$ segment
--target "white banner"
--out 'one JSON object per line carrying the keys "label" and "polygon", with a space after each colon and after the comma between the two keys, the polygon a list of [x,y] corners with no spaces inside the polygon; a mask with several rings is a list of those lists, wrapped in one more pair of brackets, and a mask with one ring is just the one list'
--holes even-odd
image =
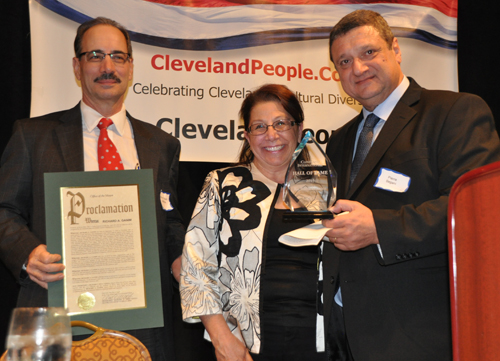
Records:
{"label": "white banner", "polygon": [[72,107],[81,99],[81,90],[72,70],[73,44],[77,26],[91,18],[103,15],[119,22],[130,31],[133,42],[134,74],[126,99],[126,108],[133,116],[156,125],[180,139],[182,146],[181,161],[234,162],[243,138],[243,130],[238,114],[243,98],[253,89],[265,83],[281,83],[294,91],[302,102],[305,113],[305,128],[311,129],[320,145],[326,143],[331,133],[358,113],[362,106],[343,92],[333,65],[329,60],[328,38],[331,27],[342,17],[355,9],[370,8],[382,14],[388,21],[399,41],[402,51],[404,74],[415,78],[425,88],[458,90],[456,47],[456,0],[442,2],[403,0],[397,2],[360,4],[344,0],[295,1],[260,4],[256,1],[240,1],[234,4],[227,1],[189,1],[186,7],[182,1],[150,0],[30,0],[32,55],[32,117]]}

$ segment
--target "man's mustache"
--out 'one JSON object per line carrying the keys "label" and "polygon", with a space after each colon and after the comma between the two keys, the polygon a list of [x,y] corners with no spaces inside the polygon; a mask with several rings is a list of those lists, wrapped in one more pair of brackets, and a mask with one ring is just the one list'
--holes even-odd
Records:
{"label": "man's mustache", "polygon": [[121,83],[121,79],[117,77],[114,73],[104,73],[95,79],[94,82],[97,82],[103,80],[113,80],[117,82],[117,83]]}

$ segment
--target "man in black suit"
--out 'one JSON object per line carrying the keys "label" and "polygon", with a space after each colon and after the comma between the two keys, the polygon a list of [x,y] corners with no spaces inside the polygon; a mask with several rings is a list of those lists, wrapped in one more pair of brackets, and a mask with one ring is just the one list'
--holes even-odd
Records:
{"label": "man in black suit", "polygon": [[332,229],[326,234],[330,242],[325,244],[323,257],[325,321],[328,334],[327,345],[331,360],[435,361],[451,360],[451,338],[447,235],[447,209],[449,192],[455,181],[465,172],[500,159],[500,144],[489,107],[478,97],[468,94],[423,89],[413,79],[405,77],[401,70],[401,50],[388,25],[378,13],[366,10],[358,10],[344,17],[333,29],[330,36],[331,58],[338,72],[344,91],[364,105],[361,113],[334,133],[327,147],[327,153],[338,174],[338,200],[331,210],[334,214],[344,213],[322,223]]}
{"label": "man in black suit", "polygon": [[49,172],[82,171],[99,171],[99,165],[97,148],[100,130],[97,125],[103,117],[114,121],[108,128],[108,135],[118,150],[124,169],[133,169],[137,167],[153,170],[164,312],[164,327],[127,331],[142,341],[149,350],[154,360],[173,360],[172,299],[172,274],[178,279],[184,234],[184,230],[178,210],[176,192],[180,144],[178,140],[152,125],[133,118],[125,109],[124,100],[128,85],[133,75],[133,64],[131,43],[127,31],[117,23],[107,18],[96,18],[80,25],[75,40],[75,55],[73,65],[75,77],[81,82],[82,101],[72,109],[16,122],[13,135],[2,156],[0,172],[0,257],[21,285],[17,306],[32,307],[47,306],[47,283],[62,280],[64,265],[60,263],[61,255],[47,253],[46,243],[43,175]]}

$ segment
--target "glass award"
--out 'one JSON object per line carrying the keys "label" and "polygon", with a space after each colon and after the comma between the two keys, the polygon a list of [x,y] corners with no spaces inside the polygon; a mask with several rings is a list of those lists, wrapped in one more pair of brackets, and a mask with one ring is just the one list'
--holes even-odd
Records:
{"label": "glass award", "polygon": [[310,131],[308,131],[294,152],[286,174],[283,190],[283,201],[290,210],[285,212],[284,219],[291,220],[303,219],[301,220],[329,219],[333,218],[333,214],[328,210],[334,203],[336,199],[337,179],[337,175],[328,157],[319,145],[314,139]]}

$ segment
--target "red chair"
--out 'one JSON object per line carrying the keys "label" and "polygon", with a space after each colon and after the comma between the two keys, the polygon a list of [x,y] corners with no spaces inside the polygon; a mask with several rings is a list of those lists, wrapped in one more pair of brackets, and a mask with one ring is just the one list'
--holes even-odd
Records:
{"label": "red chair", "polygon": [[453,353],[455,361],[500,360],[500,161],[468,172],[458,179],[450,193],[448,213],[448,223],[452,320]]}

